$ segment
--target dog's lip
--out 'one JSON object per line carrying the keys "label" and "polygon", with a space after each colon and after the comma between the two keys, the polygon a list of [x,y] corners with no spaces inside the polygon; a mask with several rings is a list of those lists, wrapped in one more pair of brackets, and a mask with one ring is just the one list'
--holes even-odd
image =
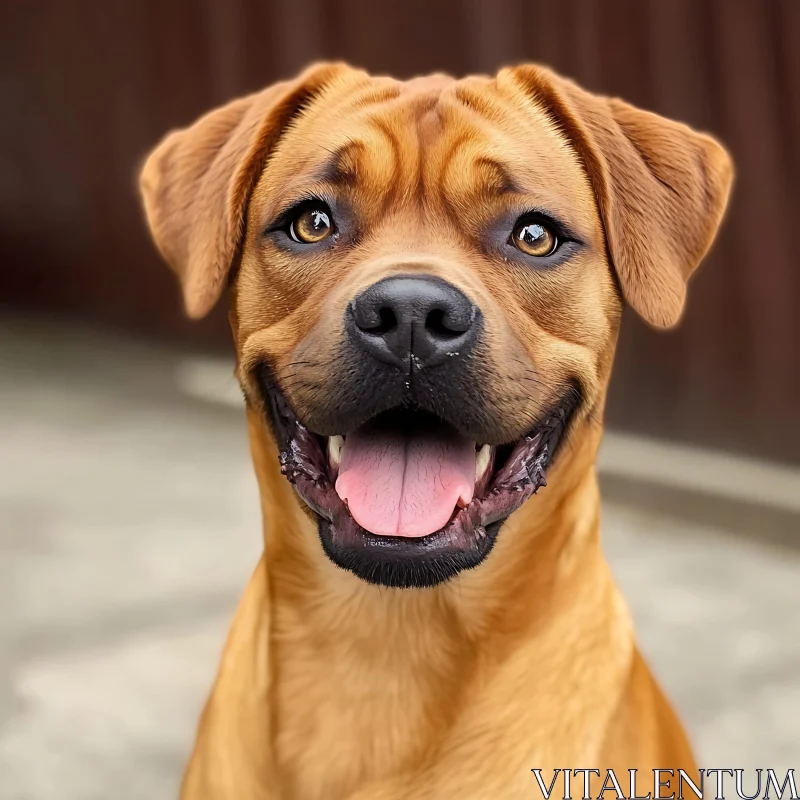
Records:
{"label": "dog's lip", "polygon": [[457,551],[472,547],[479,539],[487,537],[487,528],[501,522],[546,484],[545,474],[577,404],[573,391],[567,392],[564,399],[527,434],[505,448],[507,455],[488,478],[481,493],[477,493],[465,507],[457,507],[449,522],[439,530],[421,537],[385,536],[372,533],[359,526],[335,490],[324,443],[327,437],[313,433],[300,421],[278,388],[269,387],[270,402],[279,440],[281,471],[295,487],[300,497],[313,512],[328,523],[332,536],[348,547],[388,550],[407,556],[434,550]]}

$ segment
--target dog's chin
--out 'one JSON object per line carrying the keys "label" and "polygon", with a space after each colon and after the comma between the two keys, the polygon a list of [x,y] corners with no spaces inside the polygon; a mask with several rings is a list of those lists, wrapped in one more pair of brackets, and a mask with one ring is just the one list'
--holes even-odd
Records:
{"label": "dog's chin", "polygon": [[[279,446],[281,469],[315,518],[324,552],[335,564],[370,583],[399,588],[432,587],[480,564],[491,551],[503,522],[546,483],[546,474],[579,404],[579,393],[570,385],[558,403],[539,419],[534,427],[516,442],[498,446],[474,444],[475,480],[471,492],[459,495],[446,522],[438,529],[427,533],[424,524],[406,536],[402,526],[388,534],[372,532],[359,524],[355,507],[340,495],[341,485],[337,483],[343,450],[347,447],[347,435],[330,437],[315,434],[301,422],[281,392],[274,385],[266,388],[270,419]],[[454,426],[427,413],[407,408],[387,411],[368,423],[384,433],[398,427],[404,431],[420,426],[432,436],[464,439]]]}

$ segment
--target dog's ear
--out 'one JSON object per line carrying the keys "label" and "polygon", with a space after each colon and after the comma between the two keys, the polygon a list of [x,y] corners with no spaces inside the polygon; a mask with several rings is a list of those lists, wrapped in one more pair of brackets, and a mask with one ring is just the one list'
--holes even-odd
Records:
{"label": "dog's ear", "polygon": [[552,117],[557,127],[569,138],[582,161],[595,194],[606,235],[608,250],[626,301],[648,322],[659,327],[670,327],[678,321],[685,303],[686,282],[710,247],[726,207],[733,176],[732,161],[723,147],[714,139],[677,122],[634,107],[620,100],[594,95],[545,68],[531,65],[505,70],[498,75],[499,86],[509,80]]}
{"label": "dog's ear", "polygon": [[287,124],[334,81],[346,73],[358,74],[343,64],[315,64],[294,80],[276,84],[262,91],[234,101],[205,115],[188,128],[169,133],[147,158],[140,175],[140,185],[148,224],[159,251],[180,278],[186,311],[191,318],[199,318],[208,313],[219,297],[242,240],[247,202],[268,156]]}

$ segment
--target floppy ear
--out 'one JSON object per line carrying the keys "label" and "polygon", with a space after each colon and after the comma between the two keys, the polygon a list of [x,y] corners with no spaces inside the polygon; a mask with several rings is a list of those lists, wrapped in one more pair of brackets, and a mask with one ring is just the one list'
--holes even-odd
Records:
{"label": "floppy ear", "polygon": [[279,83],[260,92],[234,101],[205,115],[188,128],[169,133],[148,157],[141,172],[140,184],[147,220],[158,249],[180,279],[186,311],[191,318],[199,318],[208,313],[218,299],[241,242],[247,202],[268,156],[286,124],[343,72],[356,72],[342,64],[317,64],[309,68],[293,81]]}
{"label": "floppy ear", "polygon": [[605,230],[608,249],[625,299],[643,318],[655,326],[668,327],[677,323],[685,303],[686,282],[712,244],[727,203],[733,175],[731,158],[717,141],[682,124],[639,109],[617,99],[593,95],[547,69],[536,66],[525,66],[503,71],[497,81],[508,77],[543,108],[572,142],[582,160],[595,195]]}

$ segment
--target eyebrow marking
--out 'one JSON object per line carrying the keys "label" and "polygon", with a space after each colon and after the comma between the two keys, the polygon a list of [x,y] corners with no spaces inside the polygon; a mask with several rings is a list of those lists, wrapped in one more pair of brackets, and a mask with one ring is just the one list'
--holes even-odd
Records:
{"label": "eyebrow marking", "polygon": [[501,196],[509,194],[523,194],[524,190],[515,180],[505,165],[493,158],[486,156],[482,156],[475,159],[474,165],[481,171],[481,190],[497,196]]}
{"label": "eyebrow marking", "polygon": [[340,188],[352,187],[356,183],[358,158],[364,150],[363,142],[352,140],[331,151],[330,155],[321,166],[316,176],[317,180],[322,183],[327,183]]}

